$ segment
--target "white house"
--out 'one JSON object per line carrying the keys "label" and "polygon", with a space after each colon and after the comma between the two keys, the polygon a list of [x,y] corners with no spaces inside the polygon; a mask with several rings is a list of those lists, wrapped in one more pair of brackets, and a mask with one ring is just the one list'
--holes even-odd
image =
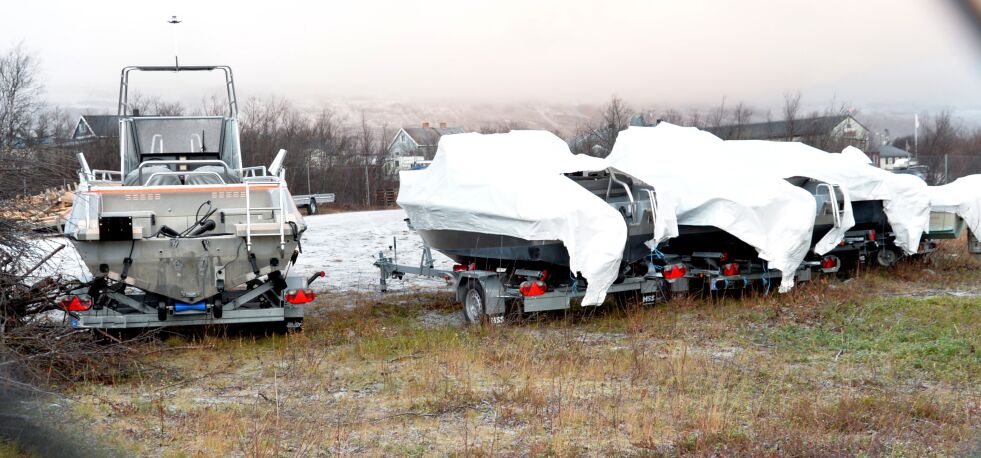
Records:
{"label": "white house", "polygon": [[876,165],[885,170],[892,170],[898,167],[904,167],[908,165],[911,156],[910,153],[900,148],[890,145],[884,145],[879,148],[875,158]]}
{"label": "white house", "polygon": [[467,132],[461,127],[447,127],[445,123],[440,123],[439,127],[430,127],[429,122],[425,122],[419,127],[403,127],[395,135],[388,148],[388,156],[386,160],[386,168],[391,173],[395,173],[400,170],[410,170],[415,165],[432,159],[435,154],[439,140],[444,135],[457,134]]}

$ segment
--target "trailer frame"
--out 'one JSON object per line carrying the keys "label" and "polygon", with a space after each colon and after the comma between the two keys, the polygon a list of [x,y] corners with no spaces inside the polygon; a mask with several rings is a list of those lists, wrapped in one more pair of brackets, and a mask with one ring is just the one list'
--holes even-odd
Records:
{"label": "trailer frame", "polygon": [[[568,309],[585,295],[585,289],[576,281],[549,288],[546,293],[524,296],[516,285],[516,280],[542,278],[545,273],[541,271],[522,269],[499,269],[495,271],[481,270],[465,266],[461,269],[445,270],[435,268],[430,247],[424,244],[419,265],[398,264],[397,253],[392,257],[385,256],[385,252],[379,252],[374,264],[380,270],[379,289],[383,292],[388,290],[388,278],[402,279],[406,274],[445,279],[454,289],[455,299],[463,306],[464,316],[468,322],[475,323],[487,321],[493,324],[502,324],[510,306],[514,307],[521,313],[528,313]],[[608,293],[638,293],[643,303],[648,304],[665,299],[666,281],[660,276],[629,277],[609,288]]]}

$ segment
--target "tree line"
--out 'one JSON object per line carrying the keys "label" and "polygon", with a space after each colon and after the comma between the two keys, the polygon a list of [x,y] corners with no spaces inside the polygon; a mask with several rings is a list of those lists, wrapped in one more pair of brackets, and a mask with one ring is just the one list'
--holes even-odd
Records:
{"label": "tree line", "polygon": [[[288,150],[286,161],[287,179],[294,194],[334,192],[339,206],[364,207],[375,205],[375,191],[398,189],[397,178],[386,165],[388,144],[398,129],[373,123],[363,115],[353,120],[327,107],[313,112],[299,109],[291,100],[280,97],[252,97],[242,102],[239,120],[244,165],[268,165],[280,148]],[[69,138],[77,121],[65,109],[46,103],[38,58],[19,44],[0,54],[0,151],[4,159],[0,167],[0,198],[33,193],[45,188],[74,182],[79,165],[73,153],[82,150],[92,168],[119,170],[118,138],[104,138],[77,144],[56,141]],[[629,127],[632,117],[642,114],[647,125],[659,121],[711,130],[721,137],[731,139],[746,138],[740,126],[753,122],[783,122],[792,137],[803,118],[857,113],[843,104],[829,103],[825,109],[805,112],[800,92],[786,92],[778,110],[760,110],[743,102],[731,103],[724,97],[716,108],[684,111],[669,107],[636,109],[615,95],[594,118],[570,127],[570,148],[576,153],[604,156],[611,150],[619,132]],[[931,169],[927,179],[934,185],[970,173],[981,173],[981,129],[964,127],[948,110],[932,117],[926,117],[918,139],[917,159]],[[227,112],[224,97],[208,96],[193,106],[136,93],[131,95],[130,106],[145,115],[217,115]],[[827,135],[803,139],[813,146],[829,151],[839,151],[843,146]],[[509,122],[472,129],[486,134],[527,127],[519,123]],[[902,149],[911,138],[890,139],[874,132],[869,144],[877,146],[888,141]]]}

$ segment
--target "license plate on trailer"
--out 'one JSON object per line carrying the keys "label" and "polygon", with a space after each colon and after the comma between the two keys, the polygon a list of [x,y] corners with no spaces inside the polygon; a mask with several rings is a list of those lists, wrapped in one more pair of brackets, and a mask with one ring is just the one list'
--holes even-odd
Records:
{"label": "license plate on trailer", "polygon": [[642,303],[645,304],[652,304],[656,302],[656,295],[654,294],[646,294],[642,296]]}

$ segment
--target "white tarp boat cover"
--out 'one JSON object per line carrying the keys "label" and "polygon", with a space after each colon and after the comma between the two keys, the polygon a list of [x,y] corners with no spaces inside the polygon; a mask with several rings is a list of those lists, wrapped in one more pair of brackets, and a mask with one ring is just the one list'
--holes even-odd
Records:
{"label": "white tarp boat cover", "polygon": [[962,218],[973,233],[981,236],[981,175],[970,175],[956,180],[946,185],[928,187],[931,200],[931,207],[937,211],[952,211]]}
{"label": "white tarp boat cover", "polygon": [[[883,210],[896,236],[895,243],[908,254],[916,253],[922,234],[929,229],[930,200],[925,182],[917,177],[910,175],[895,174],[878,168],[870,164],[863,152],[853,147],[846,147],[841,154],[828,153],[798,142],[779,142],[752,140],[724,141],[727,155],[734,161],[746,161],[753,166],[763,167],[785,177],[796,176],[806,176],[842,186],[851,201],[883,200]],[[854,224],[854,217],[850,212],[843,218],[840,235]]]}
{"label": "white tarp boat cover", "polygon": [[398,202],[417,229],[468,231],[516,237],[528,240],[560,240],[569,252],[571,270],[582,274],[588,282],[582,305],[600,305],[618,274],[627,234],[626,225],[621,214],[604,201],[562,174],[576,172],[605,170],[609,165],[602,159],[581,155],[573,155],[563,140],[546,131],[513,131],[509,133],[484,135],[475,133],[448,135],[441,138],[434,161],[424,170],[401,172]]}
{"label": "white tarp boat cover", "polygon": [[707,132],[663,123],[655,127],[631,127],[621,132],[607,160],[611,165],[656,187],[659,208],[663,214],[667,208],[673,208],[679,225],[712,226],[729,233],[756,249],[761,259],[766,260],[771,268],[780,270],[782,275],[781,292],[793,287],[794,275],[809,250],[815,218],[816,201],[810,193],[775,176],[743,167],[734,170],[721,167],[724,141]]}
{"label": "white tarp boat cover", "polygon": [[797,176],[808,177],[840,186],[845,195],[846,206],[840,227],[830,232],[815,244],[815,251],[822,254],[833,248],[855,222],[849,201],[882,200],[884,211],[896,236],[895,244],[909,254],[916,253],[921,236],[929,227],[929,196],[924,182],[915,176],[895,174],[873,166],[863,152],[853,147],[848,147],[840,154],[830,154],[801,143],[752,140],[738,140],[724,141],[707,132],[661,123],[656,127],[627,129],[646,129],[660,146],[649,154],[656,155],[655,162],[666,160],[698,172],[715,173],[722,171],[727,175],[743,177],[764,176],[787,178]]}

